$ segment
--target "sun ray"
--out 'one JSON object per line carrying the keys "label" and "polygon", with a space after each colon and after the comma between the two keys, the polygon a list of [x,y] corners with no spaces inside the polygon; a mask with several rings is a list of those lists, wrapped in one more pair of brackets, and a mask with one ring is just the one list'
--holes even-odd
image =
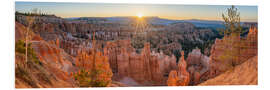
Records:
{"label": "sun ray", "polygon": [[143,16],[143,14],[142,13],[138,13],[137,16],[138,18],[142,18]]}

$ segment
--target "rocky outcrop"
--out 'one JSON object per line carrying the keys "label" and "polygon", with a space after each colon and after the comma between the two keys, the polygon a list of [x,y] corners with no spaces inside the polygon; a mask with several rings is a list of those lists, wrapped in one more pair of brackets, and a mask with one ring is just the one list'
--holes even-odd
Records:
{"label": "rocky outcrop", "polygon": [[104,50],[105,56],[106,54],[109,58],[110,64],[115,76],[114,75],[115,79],[120,81],[125,77],[131,78],[132,79],[136,81],[136,83],[139,83],[139,85],[165,85],[166,77],[167,73],[171,70],[176,68],[176,59],[173,55],[173,58],[163,54],[153,52],[151,53],[150,49],[150,45],[149,43],[145,43],[144,47],[141,52],[142,53],[136,53],[134,49],[131,45],[131,44],[130,40],[118,40],[120,41],[112,42],[108,42]]}
{"label": "rocky outcrop", "polygon": [[188,54],[187,61],[186,60],[187,64],[187,69],[190,74],[190,85],[195,85],[200,83],[204,81],[205,80],[207,80],[209,75],[205,73],[209,72],[210,65],[209,64],[209,57],[206,56],[202,54],[201,53],[200,49],[196,48],[197,49],[193,49],[192,52]]}
{"label": "rocky outcrop", "polygon": [[[45,41],[38,35],[35,35],[30,29],[30,31],[28,31],[32,34],[28,34],[32,37],[29,41],[31,43],[31,47],[33,50],[34,54],[37,59],[36,61],[29,61],[34,59],[32,58],[28,58],[27,62],[25,62],[25,54],[16,51],[15,66],[16,77],[15,78],[15,87],[18,88],[35,87],[33,88],[54,87],[77,87],[77,86],[74,81],[70,75],[72,72],[76,70],[76,67],[74,67],[74,61],[73,57],[64,52],[64,50],[56,46]],[[15,35],[17,40],[16,41],[20,40],[24,40],[24,36],[22,32],[26,30],[25,26],[21,24],[16,22],[15,27],[16,27],[16,31]]]}
{"label": "rocky outcrop", "polygon": [[38,56],[40,61],[43,61],[44,64],[49,64],[58,68],[66,72],[72,72],[77,69],[72,65],[72,64],[76,63],[73,61],[75,61],[73,57],[64,52],[63,49],[58,48],[54,45],[49,44],[44,41],[32,41],[31,44],[32,42],[32,47],[35,51],[37,53],[37,57]]}
{"label": "rocky outcrop", "polygon": [[[30,34],[29,35],[31,38],[30,42],[32,47],[37,55],[37,56],[41,62],[42,61],[45,64],[50,64],[55,66],[64,71],[69,72],[73,71],[74,70],[74,66],[71,64],[74,63],[74,58],[68,54],[64,52],[64,50],[58,47],[57,44],[55,44],[49,43],[43,40],[40,36],[33,33],[31,29],[29,29]],[[19,23],[16,22],[15,26],[16,28],[16,32],[15,34],[17,41],[20,40],[24,40],[25,36],[23,32],[25,32],[27,28],[23,25]]]}
{"label": "rocky outcrop", "polygon": [[170,56],[163,54],[163,52],[158,53],[154,52],[152,52],[151,55],[155,56],[159,59],[158,62],[159,60],[160,69],[163,74],[163,76],[167,77],[169,74],[171,70],[176,70],[177,68],[176,57],[174,56]]}
{"label": "rocky outcrop", "polygon": [[228,36],[224,36],[224,38],[222,39],[216,39],[215,44],[212,46],[210,60],[210,76],[213,77],[214,77],[234,67],[235,66],[240,64],[244,62],[252,57],[256,56],[258,51],[257,43],[258,42],[257,33],[257,28],[255,27],[250,27],[250,29],[247,37],[240,37],[240,35],[238,34],[232,34]]}
{"label": "rocky outcrop", "polygon": [[239,65],[214,78],[208,80],[200,84],[198,84],[202,86],[213,85],[257,85],[258,83],[258,56],[256,56]]}
{"label": "rocky outcrop", "polygon": [[18,22],[15,22],[15,41],[21,40],[25,40],[27,29],[29,29],[29,38],[31,39],[38,40],[42,40],[42,39],[38,34],[37,36],[34,32],[33,33],[31,28],[29,28],[25,27],[24,25]]}
{"label": "rocky outcrop", "polygon": [[186,68],[187,66],[186,61],[184,59],[184,53],[182,50],[181,55],[182,55],[178,63],[178,69],[176,70],[172,70],[169,75],[169,77],[167,81],[168,86],[187,86],[189,84],[190,80],[190,76],[189,72],[187,72]]}

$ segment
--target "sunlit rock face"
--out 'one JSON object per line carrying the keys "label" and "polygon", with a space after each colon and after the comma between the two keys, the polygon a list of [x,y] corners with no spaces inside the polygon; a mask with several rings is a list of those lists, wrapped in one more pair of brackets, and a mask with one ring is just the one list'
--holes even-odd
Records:
{"label": "sunlit rock face", "polygon": [[178,81],[179,81],[179,77],[177,76],[179,76],[176,70],[172,70],[169,74],[169,77],[167,81],[167,85],[170,86],[179,86]]}
{"label": "sunlit rock face", "polygon": [[169,77],[167,81],[167,85],[170,86],[187,86],[189,84],[190,80],[190,75],[188,71],[186,70],[187,64],[185,60],[184,59],[184,53],[182,50],[181,55],[182,55],[178,63],[178,69],[176,70],[172,70],[169,75]]}
{"label": "sunlit rock face", "polygon": [[[108,42],[106,43],[106,47],[104,49],[104,54],[108,56],[110,64],[111,67],[113,72],[118,72],[118,64],[119,66],[118,62],[119,64],[118,60],[119,59],[119,60],[125,58],[124,60],[128,58],[129,57],[124,57],[127,56],[129,55],[127,54],[132,54],[130,53],[135,52],[135,49],[131,46],[130,42],[131,44],[130,40],[118,40],[114,42]],[[126,55],[121,55],[120,54],[124,54]],[[120,56],[118,58],[118,55],[120,55]],[[118,48],[119,47],[121,48]],[[121,67],[121,64],[120,65]]]}
{"label": "sunlit rock face", "polygon": [[57,46],[51,45],[43,41],[33,41],[32,44],[32,46],[37,53],[38,56],[40,61],[44,61],[44,63],[48,63],[55,66],[55,67],[59,67],[57,68],[61,69],[66,72],[70,72],[74,71],[75,67],[72,64],[74,61],[73,57],[72,57],[63,51],[64,50],[56,47]]}
{"label": "sunlit rock face", "polygon": [[[81,74],[81,70],[85,70],[88,73],[93,75],[88,77],[88,78],[92,78],[90,80],[96,81],[100,81],[108,84],[105,86],[110,86],[112,83],[111,77],[113,76],[108,59],[108,57],[106,56],[101,52],[94,49],[89,49],[91,50],[84,50],[78,51],[78,54],[76,58],[76,66],[80,69],[74,74],[79,75]],[[84,83],[82,82],[80,82],[80,85],[84,85]],[[97,72],[99,73],[94,73]]]}
{"label": "sunlit rock face", "polygon": [[247,37],[240,37],[240,35],[238,34],[232,34],[228,36],[224,36],[224,38],[222,39],[216,39],[215,44],[212,46],[210,60],[210,76],[213,77],[214,77],[222,73],[231,68],[244,62],[250,58],[256,56],[257,54],[257,40],[258,42],[257,35],[257,28],[255,27],[250,27],[250,29]]}
{"label": "sunlit rock face", "polygon": [[104,49],[104,54],[108,56],[112,70],[115,74],[114,75],[115,78],[120,81],[126,77],[130,78],[136,81],[137,85],[166,85],[166,79],[168,74],[170,70],[176,69],[176,58],[173,56],[169,56],[162,54],[164,53],[159,53],[151,52],[150,49],[150,45],[149,43],[145,43],[144,47],[140,53],[136,53],[134,48],[131,45],[131,44],[130,40],[117,40],[119,41],[112,42],[108,42],[105,48]]}
{"label": "sunlit rock face", "polygon": [[[27,88],[25,87],[32,88],[45,88],[51,87],[49,88],[60,87],[77,87],[77,86],[71,76],[71,73],[76,70],[76,67],[72,64],[74,64],[74,58],[68,54],[64,52],[64,50],[58,47],[54,44],[44,41],[40,36],[33,33],[31,28],[30,30],[29,28],[29,43],[31,43],[31,47],[36,56],[39,63],[28,62],[26,67],[25,60],[25,54],[19,53],[16,52],[15,62],[16,74],[15,80],[16,86],[14,87],[19,88]],[[15,31],[16,41],[21,40],[25,41],[25,33],[27,29],[25,26],[17,22],[15,24]],[[29,59],[27,60],[33,60],[31,59],[27,58]],[[21,73],[23,71],[26,73]],[[27,80],[24,78],[28,78]],[[22,76],[25,75],[24,77]]]}
{"label": "sunlit rock face", "polygon": [[[74,70],[74,66],[71,64],[74,63],[74,58],[68,54],[64,52],[64,50],[58,47],[57,44],[60,44],[57,42],[47,42],[43,40],[44,39],[34,33],[33,33],[32,29],[29,29],[29,36],[30,38],[29,42],[36,53],[40,61],[41,61],[46,64],[50,64],[61,69],[66,72],[70,72]],[[15,28],[16,32],[15,34],[17,41],[20,40],[25,40],[26,33],[27,29],[24,25],[17,22],[15,24]],[[56,41],[58,41],[57,39]]]}
{"label": "sunlit rock face", "polygon": [[191,53],[188,54],[187,61],[187,69],[190,74],[190,85],[194,85],[198,84],[203,81],[208,79],[209,78],[205,78],[209,76],[207,73],[209,72],[209,66],[210,68],[209,61],[209,57],[206,56],[202,54],[201,53],[200,49],[193,49]]}

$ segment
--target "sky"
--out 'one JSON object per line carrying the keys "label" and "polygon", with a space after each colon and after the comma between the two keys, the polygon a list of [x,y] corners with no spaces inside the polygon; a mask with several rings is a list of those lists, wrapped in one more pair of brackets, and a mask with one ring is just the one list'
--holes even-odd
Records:
{"label": "sky", "polygon": [[[28,12],[35,8],[36,8],[41,11],[50,14],[54,14],[57,16],[65,18],[76,17],[104,17],[127,16],[136,16],[140,15],[145,16],[157,16],[161,18],[170,19],[180,20],[189,19],[213,20],[222,20],[222,13],[225,13],[227,9],[231,7],[230,5],[197,5],[165,4],[118,4],[112,3],[114,4],[108,3],[76,3],[50,2],[15,2],[15,10],[21,12]],[[258,7],[256,6],[236,6],[236,8],[238,8],[240,13],[241,21],[246,22],[257,22],[258,16]]]}

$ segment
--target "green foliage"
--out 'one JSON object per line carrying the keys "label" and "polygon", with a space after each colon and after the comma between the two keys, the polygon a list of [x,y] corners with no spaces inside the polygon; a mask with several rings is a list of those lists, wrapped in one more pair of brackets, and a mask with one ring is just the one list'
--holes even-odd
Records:
{"label": "green foliage", "polygon": [[222,29],[221,34],[225,35],[229,35],[233,33],[234,34],[241,34],[242,32],[242,28],[240,22],[240,13],[239,13],[237,8],[235,8],[235,6],[230,7],[232,8],[228,8],[226,14],[222,14],[222,17],[225,23],[224,22],[225,28],[225,30],[223,30]]}
{"label": "green foliage", "polygon": [[[31,60],[37,64],[41,64],[37,57],[36,53],[35,53],[33,48],[31,48],[31,43],[29,43],[28,46],[28,52],[27,50],[28,56],[27,57]],[[26,47],[24,46],[26,46],[24,41],[22,40],[18,40],[15,44],[15,51],[18,53],[24,54],[25,56]]]}
{"label": "green foliage", "polygon": [[75,81],[76,79],[79,83],[80,87],[105,87],[110,83],[105,81],[106,80],[97,80],[96,77],[102,73],[104,73],[100,70],[88,71],[81,69],[83,70],[78,71],[80,72],[74,75]]}
{"label": "green foliage", "polygon": [[241,40],[237,40],[238,36],[244,36],[248,34],[248,29],[242,27],[240,23],[240,12],[239,14],[238,9],[233,6],[232,7],[227,9],[227,13],[226,14],[222,14],[223,19],[225,23],[224,22],[225,28],[225,30],[221,30],[223,35],[227,35],[231,37],[229,39],[225,39],[226,44],[230,45],[222,48],[228,48],[223,50],[222,55],[218,56],[217,60],[219,60],[219,62],[223,63],[227,68],[224,69],[224,71],[227,70],[228,67],[233,67],[239,64],[239,59],[241,56],[240,54]]}
{"label": "green foliage", "polygon": [[25,53],[25,49],[26,50],[24,41],[20,40],[16,42],[15,45],[15,51],[19,53]]}

